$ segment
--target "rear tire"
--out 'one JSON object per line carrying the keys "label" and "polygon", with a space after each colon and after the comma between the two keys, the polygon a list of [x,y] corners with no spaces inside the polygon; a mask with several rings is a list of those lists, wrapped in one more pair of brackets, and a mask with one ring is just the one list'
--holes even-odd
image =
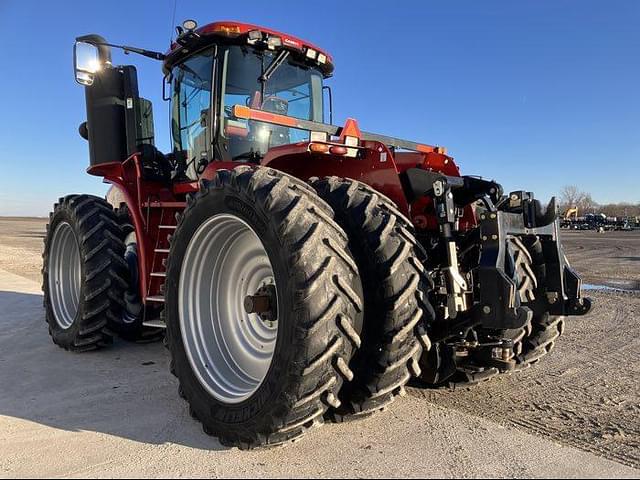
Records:
{"label": "rear tire", "polygon": [[322,179],[311,179],[311,183],[318,193],[334,210],[336,220],[349,236],[349,247],[356,260],[363,284],[365,307],[361,346],[354,356],[350,366],[354,372],[354,380],[344,385],[339,396],[343,406],[332,412],[334,420],[341,421],[349,417],[367,414],[382,409],[404,393],[404,387],[411,377],[420,375],[419,361],[424,346],[429,347],[423,325],[434,317],[430,306],[423,308],[422,301],[427,302],[424,290],[426,284],[424,267],[418,259],[418,244],[413,235],[411,225],[390,200],[366,185],[351,179],[329,177]]}
{"label": "rear tire", "polygon": [[450,360],[451,352],[446,346],[436,345],[422,361],[423,371],[429,370],[430,377],[421,379],[433,387],[447,386],[454,387],[468,387],[489,380],[501,373],[510,373],[527,368],[536,363],[553,349],[557,340],[564,330],[564,317],[549,315],[546,302],[546,269],[541,241],[535,236],[509,238],[509,250],[517,291],[521,305],[532,309],[533,319],[521,328],[492,332],[493,336],[511,339],[514,343],[514,353],[512,358],[516,363],[515,369],[502,372],[496,368],[486,368],[468,369],[460,368],[456,371]]}
{"label": "rear tire", "polygon": [[565,317],[550,315],[547,310],[546,297],[546,268],[541,241],[536,237],[525,237],[522,242],[513,246],[517,257],[520,250],[524,250],[525,255],[519,255],[520,258],[528,257],[529,269],[518,266],[518,270],[524,270],[527,276],[534,278],[527,286],[527,300],[520,295],[524,305],[529,307],[533,312],[533,318],[530,325],[526,326],[514,336],[515,344],[514,350],[516,355],[517,369],[524,369],[536,363],[544,356],[554,349],[557,339],[563,334]]}
{"label": "rear tire", "polygon": [[111,206],[103,199],[88,195],[71,195],[61,199],[54,207],[47,229],[43,259],[43,285],[46,319],[53,342],[66,350],[79,351],[92,350],[111,343],[113,335],[109,327],[112,321],[120,317],[124,305],[123,296],[127,286],[122,235]]}
{"label": "rear tire", "polygon": [[[297,180],[270,168],[238,167],[232,171],[220,170],[212,182],[203,182],[198,193],[188,199],[188,205],[171,240],[166,287],[167,346],[171,354],[171,370],[179,379],[181,395],[189,402],[191,415],[202,423],[205,433],[217,436],[223,445],[245,448],[279,444],[299,437],[312,427],[321,424],[326,410],[339,406],[338,393],[344,381],[353,378],[348,363],[359,340],[362,307],[361,288],[357,268],[348,252],[346,235],[327,213],[330,209],[306,187],[300,187]],[[253,282],[254,274],[271,267],[277,306],[275,332],[258,323],[260,319],[241,310],[245,286]],[[256,339],[245,332],[266,330],[262,349],[270,359],[268,364],[252,362],[251,348],[239,349],[235,339],[242,337],[249,342]],[[212,302],[198,302],[205,290],[218,295]],[[204,325],[213,334],[198,337],[194,324]],[[199,254],[208,256],[211,266],[199,260]],[[223,277],[227,273],[228,283],[207,279]],[[238,366],[253,374],[243,376]],[[247,241],[253,248],[239,249]],[[200,273],[189,265],[202,265]]]}
{"label": "rear tire", "polygon": [[[432,388],[447,387],[469,387],[489,380],[504,372],[495,367],[486,366],[479,362],[471,361],[461,364],[456,364],[454,349],[450,346],[443,343],[438,343],[422,358],[421,363],[423,373],[421,380]],[[540,272],[534,270],[531,256],[519,237],[508,238],[508,248],[505,260],[505,272],[512,277],[516,285],[517,294],[521,305],[534,309],[534,322],[535,318],[534,305]],[[519,368],[518,356],[523,350],[526,337],[532,333],[532,323],[530,322],[519,329],[497,330],[480,328],[476,329],[476,334],[482,338],[507,338],[514,341],[514,353],[511,358],[516,361],[517,368]],[[477,249],[470,249],[467,257],[462,259],[460,263],[471,270],[477,262]]]}

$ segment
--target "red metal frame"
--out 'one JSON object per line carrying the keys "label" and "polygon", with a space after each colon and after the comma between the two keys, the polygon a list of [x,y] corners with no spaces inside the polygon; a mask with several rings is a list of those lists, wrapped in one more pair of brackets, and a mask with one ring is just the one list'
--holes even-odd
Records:
{"label": "red metal frame", "polygon": [[[361,133],[356,121],[350,118],[343,128],[339,138],[326,140],[332,145],[343,144],[349,136],[358,139],[358,145],[347,149],[357,149],[357,158],[329,153],[318,153],[310,151],[309,144],[318,142],[302,142],[276,147],[269,150],[261,162],[262,165],[277,169],[304,180],[314,177],[337,176],[355,179],[371,186],[394,201],[402,213],[409,217],[419,230],[437,230],[437,223],[431,200],[425,197],[408,204],[400,179],[400,174],[408,169],[417,167],[440,172],[452,176],[460,176],[460,171],[452,157],[446,155],[443,148],[419,145],[414,152],[401,151],[396,153],[386,145],[378,141],[360,140]],[[142,173],[142,161],[139,154],[134,154],[123,162],[113,162],[88,168],[88,174],[104,177],[104,181],[111,184],[121,192],[129,209],[136,232],[139,257],[140,296],[145,300],[159,293],[161,282],[150,273],[161,270],[158,250],[164,251],[168,250],[168,241],[162,235],[167,232],[160,228],[162,222],[169,222],[169,227],[174,225],[174,214],[186,207],[185,196],[199,190],[199,183],[191,181],[176,183],[170,186],[156,181],[144,180]],[[247,162],[212,161],[206,168],[200,178],[212,180],[219,169],[232,169]],[[472,207],[467,207],[461,222],[461,229],[470,228],[477,224]],[[270,117],[261,119],[285,125],[293,124],[297,119],[262,112]]]}
{"label": "red metal frame", "polygon": [[[163,238],[160,226],[167,214],[185,207],[185,194],[198,190],[198,184],[193,182],[177,183],[169,187],[160,182],[143,179],[141,159],[139,154],[134,154],[122,162],[113,162],[89,167],[87,171],[90,175],[102,176],[105,182],[111,184],[120,191],[129,210],[136,234],[139,261],[138,265],[140,282],[139,289],[141,298],[146,302],[147,298],[158,293],[161,282],[151,276],[154,266],[158,266],[158,255],[155,248],[168,247],[168,238]],[[174,218],[168,217],[166,221],[172,226],[175,222]]]}
{"label": "red metal frame", "polygon": [[[317,132],[326,136],[324,141],[302,142],[271,148],[261,161],[261,165],[272,167],[304,180],[314,177],[337,176],[355,179],[371,186],[394,201],[400,211],[410,218],[418,229],[434,230],[438,227],[430,198],[421,198],[409,205],[400,178],[402,172],[415,167],[437,171],[452,176],[460,176],[459,168],[442,147],[427,145],[361,132],[356,120],[348,119],[342,128],[293,118],[244,106],[236,105],[233,110],[236,117]],[[199,182],[188,181],[171,184],[144,179],[141,154],[135,154],[121,162],[114,162],[93,166],[88,169],[89,174],[104,177],[104,181],[111,184],[121,192],[130,212],[137,238],[139,263],[140,295],[145,303],[160,292],[161,282],[158,275],[163,269],[162,260],[168,249],[167,229],[175,227],[175,214],[184,208],[186,195],[199,189]],[[256,30],[281,37],[284,47],[301,51],[310,48],[328,57],[325,66],[333,69],[332,57],[315,45],[287,34],[255,25],[236,22],[222,21],[205,25],[196,31],[202,36],[211,35],[232,38]],[[218,170],[234,168],[247,162],[228,162],[216,160],[210,163],[201,175],[201,179],[213,179]],[[468,206],[461,221],[462,230],[476,224],[473,209]],[[173,43],[167,55],[179,55],[184,47]],[[311,152],[310,143],[325,143],[327,147],[317,148]]]}
{"label": "red metal frame", "polygon": [[[382,142],[360,140],[361,133],[356,121],[349,118],[338,139],[327,139],[331,145],[343,144],[349,136],[358,138],[358,146],[345,149],[358,148],[357,158],[329,153],[317,153],[309,150],[310,142],[302,142],[276,147],[269,150],[261,162],[262,165],[277,169],[305,180],[315,176],[337,176],[355,179],[371,186],[394,201],[401,212],[408,216],[419,230],[437,230],[437,223],[431,200],[425,197],[408,204],[400,179],[400,174],[408,169],[417,167],[440,172],[452,176],[460,176],[459,169],[452,158],[443,153],[443,149],[431,147],[412,152],[395,152]],[[191,181],[178,183],[168,186],[160,182],[144,180],[142,173],[142,161],[139,154],[134,154],[123,162],[115,162],[93,166],[88,169],[89,174],[104,177],[104,181],[111,184],[121,192],[129,209],[136,232],[139,257],[140,296],[146,301],[159,293],[161,281],[151,274],[155,271],[162,271],[161,257],[168,248],[168,240],[162,236],[167,232],[160,228],[163,222],[169,222],[169,227],[174,225],[174,214],[184,209],[186,195],[199,190],[199,183]],[[213,161],[206,168],[200,178],[211,180],[219,169],[232,169],[246,162]],[[468,206],[461,221],[461,229],[468,229],[477,223],[472,208]],[[289,117],[271,115],[267,121],[287,124],[297,121]]]}

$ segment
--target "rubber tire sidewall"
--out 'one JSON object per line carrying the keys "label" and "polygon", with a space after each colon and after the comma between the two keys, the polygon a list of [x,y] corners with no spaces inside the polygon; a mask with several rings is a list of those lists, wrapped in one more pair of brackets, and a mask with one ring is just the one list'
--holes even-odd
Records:
{"label": "rubber tire sidewall", "polygon": [[[80,320],[85,312],[85,304],[84,299],[87,286],[85,280],[85,263],[84,258],[86,253],[79,238],[78,220],[72,208],[68,208],[68,202],[65,200],[53,213],[48,229],[45,242],[45,248],[44,261],[48,263],[43,267],[43,286],[45,301],[46,318],[53,338],[56,343],[62,346],[69,347],[73,347],[75,340],[79,337],[82,326]],[[71,227],[80,252],[81,274],[82,281],[77,311],[72,324],[69,328],[64,329],[58,324],[53,310],[49,282],[49,263],[51,260],[51,254],[50,249],[54,234],[59,225],[66,221]]]}
{"label": "rubber tire sidewall", "polygon": [[[290,260],[284,254],[288,247],[280,243],[277,226],[252,198],[242,198],[242,192],[223,188],[215,189],[198,199],[198,203],[186,213],[172,239],[171,250],[171,260],[166,282],[166,321],[174,351],[174,367],[181,382],[182,388],[197,416],[206,425],[214,423],[239,430],[236,435],[242,436],[242,429],[247,431],[246,439],[252,438],[252,432],[267,431],[269,415],[280,416],[277,411],[281,407],[276,399],[286,390],[290,375],[288,368],[293,362],[294,351],[290,347],[295,341],[296,319],[295,302],[296,292],[286,267]],[[250,397],[236,404],[224,403],[212,396],[201,384],[194,372],[185,350],[179,320],[179,284],[182,264],[189,242],[197,230],[207,219],[221,213],[232,214],[249,224],[260,239],[269,257],[274,273],[278,295],[278,336],[270,367],[262,383]]]}

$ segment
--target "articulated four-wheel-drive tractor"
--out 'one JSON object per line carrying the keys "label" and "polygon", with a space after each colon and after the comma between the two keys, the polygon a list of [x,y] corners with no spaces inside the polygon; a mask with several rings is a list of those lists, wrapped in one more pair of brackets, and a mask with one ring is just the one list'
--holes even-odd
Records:
{"label": "articulated four-wheel-drive tractor", "polygon": [[[66,349],[80,352],[109,344],[116,335],[135,342],[165,338],[172,372],[179,380],[179,392],[207,433],[217,436],[223,444],[248,448],[291,441],[328,418],[338,421],[375,412],[390,404],[413,376],[426,385],[472,384],[532,365],[551,350],[563,330],[565,316],[586,314],[591,303],[580,295],[581,281],[563,255],[554,200],[545,208],[527,191],[515,191],[505,196],[499,183],[462,174],[444,148],[363,132],[352,118],[341,127],[322,122],[331,100],[322,81],[333,74],[332,57],[306,41],[265,28],[234,22],[217,22],[200,28],[187,20],[167,54],[110,44],[97,35],[79,37],[75,47],[76,80],[85,85],[87,120],[79,129],[90,149],[90,173],[113,185],[106,199],[88,195],[70,195],[60,199],[50,217],[44,253],[43,283],[46,317],[53,342]],[[135,66],[111,64],[111,49],[115,47],[162,61],[171,113],[172,152],[166,155],[155,149],[151,103],[139,96]]]}

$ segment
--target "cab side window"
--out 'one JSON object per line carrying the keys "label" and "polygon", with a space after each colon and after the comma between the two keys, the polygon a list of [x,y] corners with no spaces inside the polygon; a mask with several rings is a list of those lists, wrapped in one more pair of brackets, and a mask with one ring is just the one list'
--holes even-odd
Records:
{"label": "cab side window", "polygon": [[198,178],[201,161],[209,162],[211,153],[211,95],[212,87],[213,49],[207,49],[190,57],[182,63],[175,66],[172,71],[172,132],[174,152],[181,152],[187,162],[187,176],[192,179]]}

